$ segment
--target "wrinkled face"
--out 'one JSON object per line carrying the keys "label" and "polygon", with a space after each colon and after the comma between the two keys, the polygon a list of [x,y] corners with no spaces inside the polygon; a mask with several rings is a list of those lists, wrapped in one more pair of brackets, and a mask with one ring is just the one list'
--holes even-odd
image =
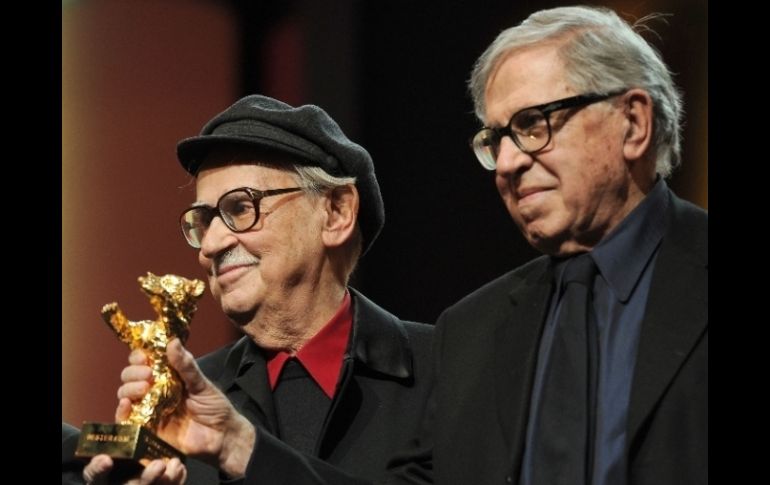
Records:
{"label": "wrinkled face", "polygon": [[[225,313],[235,322],[242,325],[249,323],[259,309],[280,312],[291,299],[294,292],[310,291],[320,267],[324,252],[321,236],[323,205],[320,198],[301,191],[267,197],[261,200],[259,219],[255,226],[243,233],[234,233],[218,217],[214,217],[201,242],[198,261],[208,274],[210,289]],[[214,207],[224,193],[243,186],[261,190],[297,187],[298,183],[294,175],[286,170],[246,163],[221,165],[206,163],[198,173],[196,186],[197,203]]]}
{"label": "wrinkled face", "polygon": [[[510,214],[530,244],[546,254],[563,255],[589,250],[630,211],[628,196],[630,176],[622,151],[625,128],[622,106],[616,97],[584,107],[556,111],[550,115],[552,138],[545,148],[533,154],[523,153],[508,136],[502,138],[497,160],[496,185]],[[568,85],[562,62],[556,55],[556,45],[550,44],[516,51],[504,58],[490,78],[485,93],[486,110],[485,124],[494,128],[506,125],[512,115],[521,109],[585,93],[577,92]]]}

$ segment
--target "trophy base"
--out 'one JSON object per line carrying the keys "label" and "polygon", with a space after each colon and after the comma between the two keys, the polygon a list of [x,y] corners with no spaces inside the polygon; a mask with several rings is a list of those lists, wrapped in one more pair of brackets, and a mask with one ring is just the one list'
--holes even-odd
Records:
{"label": "trophy base", "polygon": [[[150,430],[137,424],[99,423],[83,423],[75,457],[89,458],[99,454],[106,454],[116,460],[145,465],[154,459],[177,458],[184,464],[186,456],[175,448],[158,437]],[[138,471],[143,467],[137,467]]]}

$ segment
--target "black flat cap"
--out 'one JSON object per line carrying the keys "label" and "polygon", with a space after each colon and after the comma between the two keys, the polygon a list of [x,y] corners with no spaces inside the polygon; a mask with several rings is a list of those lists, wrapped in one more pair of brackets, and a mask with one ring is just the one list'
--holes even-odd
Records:
{"label": "black flat cap", "polygon": [[348,139],[334,120],[322,109],[313,105],[304,105],[296,108],[277,100],[262,95],[251,95],[241,99],[208,122],[203,128],[200,135],[182,140],[177,145],[177,157],[185,169],[194,176],[212,148],[225,145],[240,145],[273,149],[289,155],[299,165],[319,166],[332,176],[355,176],[360,199],[358,221],[363,235],[363,254],[367,251],[381,230],[384,223],[384,206],[371,157],[364,148]]}

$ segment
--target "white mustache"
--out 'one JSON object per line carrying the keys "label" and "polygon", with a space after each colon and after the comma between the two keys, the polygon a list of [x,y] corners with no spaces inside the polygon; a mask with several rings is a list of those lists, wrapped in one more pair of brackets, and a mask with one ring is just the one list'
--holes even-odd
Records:
{"label": "white mustache", "polygon": [[214,276],[218,275],[221,267],[241,265],[251,265],[259,263],[259,258],[249,253],[241,247],[238,246],[218,256],[217,256],[212,267],[212,272]]}

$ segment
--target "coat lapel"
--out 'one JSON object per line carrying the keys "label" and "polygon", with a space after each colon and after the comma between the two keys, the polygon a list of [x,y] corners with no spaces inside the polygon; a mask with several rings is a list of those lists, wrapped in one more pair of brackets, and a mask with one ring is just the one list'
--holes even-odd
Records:
{"label": "coat lapel", "polygon": [[516,279],[509,294],[509,305],[498,321],[495,337],[494,364],[496,375],[495,391],[499,416],[505,437],[510,440],[508,444],[514,464],[514,474],[518,474],[529,412],[530,397],[538,351],[539,341],[548,307],[552,287],[551,280],[552,267],[547,257],[536,260],[537,265],[529,275]]}
{"label": "coat lapel", "polygon": [[375,410],[380,406],[373,401],[379,399],[375,393],[369,396],[370,405],[368,409],[362,408],[363,392],[356,378],[357,371],[356,366],[380,373],[388,379],[406,384],[414,380],[413,352],[407,333],[399,319],[377,305],[353,288],[349,288],[352,297],[353,325],[349,346],[343,363],[340,386],[335,396],[320,436],[318,456],[324,459],[330,456],[354,421],[360,426],[366,426],[375,416]]}
{"label": "coat lapel", "polygon": [[628,445],[633,442],[640,428],[707,328],[708,290],[707,226],[699,227],[694,218],[686,218],[685,213],[693,211],[672,195],[672,216],[656,262],[640,338],[638,355],[634,373],[629,412],[628,433]]}
{"label": "coat lapel", "polygon": [[272,393],[269,386],[265,360],[263,355],[248,337],[242,337],[233,347],[226,358],[226,362],[220,375],[213,379],[216,384],[228,397],[237,409],[251,422],[255,425],[259,424],[275,434],[278,430],[276,413],[274,407]]}
{"label": "coat lapel", "polygon": [[254,423],[260,422],[272,433],[277,434],[278,430],[277,418],[274,407],[273,397],[269,385],[265,363],[264,361],[254,363],[240,376],[235,379],[235,385],[239,387],[243,394],[249,398],[241,401],[241,410],[248,419]]}

